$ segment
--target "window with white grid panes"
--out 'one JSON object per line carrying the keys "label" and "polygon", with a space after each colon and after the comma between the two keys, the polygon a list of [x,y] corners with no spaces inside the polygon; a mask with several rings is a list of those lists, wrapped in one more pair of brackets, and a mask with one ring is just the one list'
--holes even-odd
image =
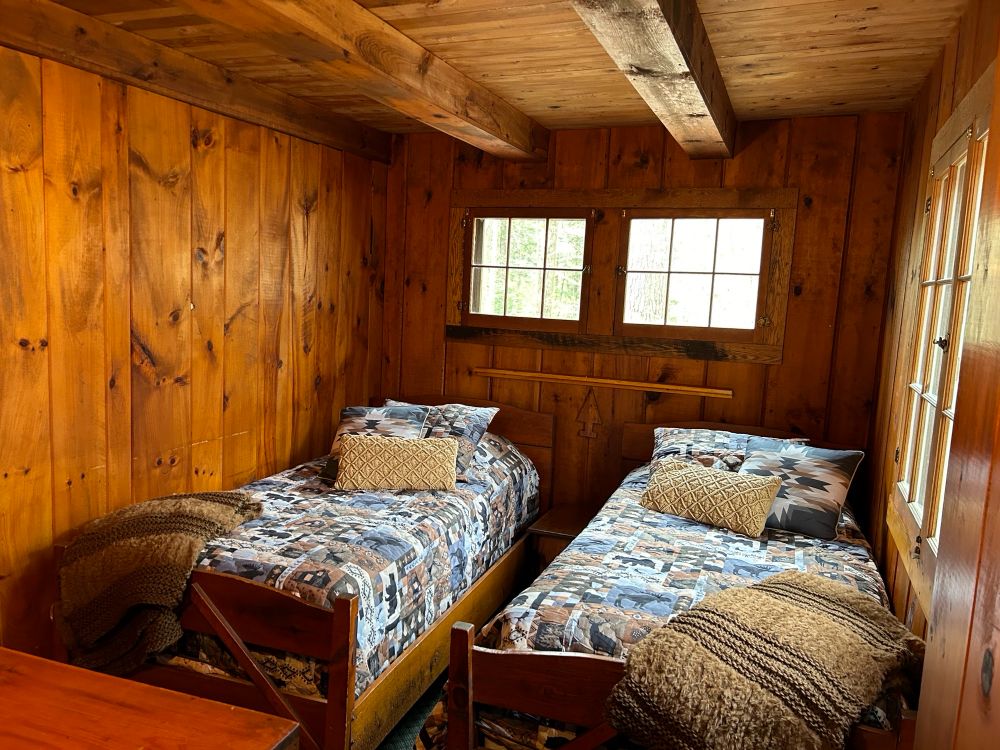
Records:
{"label": "window with white grid panes", "polygon": [[617,324],[621,333],[643,336],[702,339],[708,341],[752,341],[756,332],[770,323],[764,314],[767,266],[775,220],[771,212],[730,210],[674,213],[642,211],[626,211],[622,259],[618,269],[620,279]]}
{"label": "window with white grid panes", "polygon": [[935,543],[940,527],[959,376],[964,331],[975,250],[988,133],[971,128],[934,165],[919,278],[915,281],[918,298],[918,314],[912,346],[909,381],[904,399],[905,431],[900,451],[898,491],[918,523],[922,537]]}

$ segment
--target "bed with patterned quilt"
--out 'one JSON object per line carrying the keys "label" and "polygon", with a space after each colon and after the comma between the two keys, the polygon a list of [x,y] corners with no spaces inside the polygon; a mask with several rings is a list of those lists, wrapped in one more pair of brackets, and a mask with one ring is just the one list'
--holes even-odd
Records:
{"label": "bed with patterned quilt", "polygon": [[[208,542],[199,556],[179,613],[184,635],[176,645],[133,674],[132,679],[234,704],[284,715],[301,723],[303,747],[372,750],[446,667],[449,629],[458,620],[485,623],[525,582],[521,572],[528,553],[525,530],[546,503],[551,489],[539,480],[552,472],[553,416],[492,402],[463,399],[464,406],[439,395],[419,399],[423,406],[349,407],[342,412],[343,453],[310,461],[240,488],[264,508],[260,517]],[[365,430],[378,433],[406,428],[405,420],[390,416],[401,409],[437,413],[438,421],[423,423],[441,428],[445,416],[467,415],[448,422],[450,442],[458,441],[458,465],[445,487],[420,490],[422,478],[395,489],[347,489],[350,473],[360,468],[345,460],[350,444],[406,442],[402,437],[369,439]],[[473,439],[469,425],[479,407],[485,415]],[[357,433],[346,431],[346,417],[356,412]],[[433,434],[426,431],[413,435],[419,443]]]}
{"label": "bed with patterned quilt", "polygon": [[[832,539],[821,539],[795,531],[767,528],[756,539],[679,516],[648,509],[640,503],[654,463],[632,470],[593,519],[528,588],[516,596],[479,634],[475,645],[503,651],[568,652],[601,655],[624,659],[634,644],[710,594],[732,587],[744,587],[787,570],[803,571],[844,583],[887,606],[886,590],[867,543],[849,507],[840,509]],[[487,747],[543,750],[575,737],[573,727],[482,706],[475,721]],[[721,435],[722,451],[711,445],[688,451],[687,460],[736,472],[744,461],[747,436]],[[447,721],[444,701],[434,709],[416,744],[425,750],[444,747]],[[870,725],[887,727],[892,705],[872,709],[864,719]],[[707,443],[721,442],[718,434],[707,436]]]}
{"label": "bed with patterned quilt", "polygon": [[[322,475],[325,457],[251,483],[242,488],[265,506],[262,517],[210,542],[201,555],[197,567],[245,578],[295,595],[311,603],[329,606],[338,595],[358,595],[356,695],[360,695],[387,667],[507,551],[538,512],[538,475],[532,463],[508,439],[488,433],[478,443],[474,462],[454,491],[349,491],[332,489],[332,481]],[[326,669],[319,661],[288,653],[252,648],[250,653],[281,689],[307,696],[326,696]],[[244,676],[234,658],[215,636],[190,632],[171,652],[160,656],[161,663],[186,667],[207,674]]]}

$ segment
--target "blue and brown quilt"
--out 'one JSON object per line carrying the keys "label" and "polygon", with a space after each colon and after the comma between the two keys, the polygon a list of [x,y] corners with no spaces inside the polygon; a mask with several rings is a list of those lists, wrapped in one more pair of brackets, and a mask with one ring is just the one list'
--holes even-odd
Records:
{"label": "blue and brown quilt", "polygon": [[[507,439],[487,433],[479,442],[471,469],[455,491],[338,491],[321,475],[325,457],[244,486],[265,507],[261,518],[240,526],[228,535],[211,540],[201,555],[197,566],[240,576],[291,593],[313,603],[328,607],[339,594],[358,594],[359,608],[356,694],[360,694],[388,665],[509,549],[522,530],[538,515],[538,474],[529,460]],[[313,660],[280,652],[251,649],[266,672],[283,688],[306,695],[325,695],[325,669]],[[239,675],[242,671],[216,638],[190,633],[161,661],[209,673]]]}

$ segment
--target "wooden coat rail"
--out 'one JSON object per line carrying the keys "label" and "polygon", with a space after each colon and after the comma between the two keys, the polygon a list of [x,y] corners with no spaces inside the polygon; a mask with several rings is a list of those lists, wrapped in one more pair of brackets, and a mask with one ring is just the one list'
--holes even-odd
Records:
{"label": "wooden coat rail", "polygon": [[732,399],[733,391],[729,389],[679,385],[583,376],[516,370],[476,367],[472,371],[473,375],[515,380],[558,383],[572,385],[581,385],[591,387],[666,393],[711,398]]}

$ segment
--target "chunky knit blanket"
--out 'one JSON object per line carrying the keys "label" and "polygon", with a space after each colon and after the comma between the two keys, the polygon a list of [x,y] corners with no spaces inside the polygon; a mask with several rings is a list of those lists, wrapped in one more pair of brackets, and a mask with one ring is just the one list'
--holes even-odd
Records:
{"label": "chunky knit blanket", "polygon": [[182,632],[175,609],[181,602],[189,576],[206,542],[261,514],[261,504],[242,492],[207,492],[159,498],[120,509],[85,526],[66,550],[60,566],[60,629],[74,665],[121,675],[139,666],[147,656],[165,649],[180,639]]}
{"label": "chunky knit blanket", "polygon": [[746,588],[733,588],[711,595],[635,645],[628,654],[625,676],[609,696],[607,721],[637,744],[646,748],[689,750],[734,750],[769,747],[822,749],[843,747],[853,724],[891,682],[895,688],[917,683],[924,645],[873,599],[842,584],[817,576],[793,571],[780,574]]}

